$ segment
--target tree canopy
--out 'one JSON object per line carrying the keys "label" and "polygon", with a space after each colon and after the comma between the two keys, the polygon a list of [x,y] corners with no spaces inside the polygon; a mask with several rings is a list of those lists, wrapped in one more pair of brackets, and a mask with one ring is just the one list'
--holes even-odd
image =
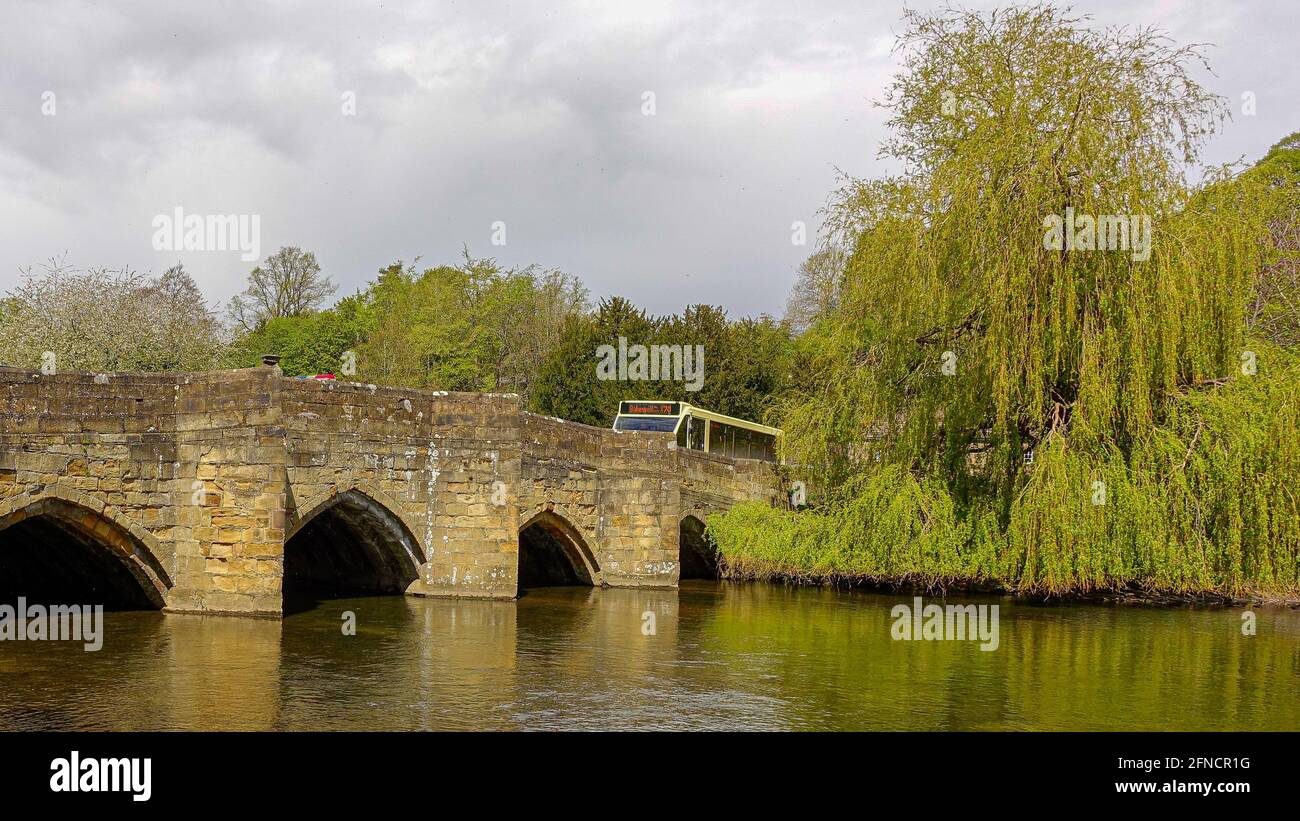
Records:
{"label": "tree canopy", "polygon": [[126,269],[80,269],[62,259],[55,259],[40,268],[24,270],[22,282],[0,302],[0,363],[17,367],[41,367],[46,351],[54,353],[57,369],[99,371],[205,370],[220,366],[229,338],[190,276],[178,264],[152,279]]}
{"label": "tree canopy", "polygon": [[1295,214],[1294,190],[1227,169],[1208,169],[1197,183],[1188,181],[1201,148],[1227,115],[1224,103],[1192,78],[1202,59],[1197,47],[1174,45],[1156,29],[1099,29],[1050,5],[987,12],[905,13],[901,69],[883,103],[892,114],[884,154],[903,163],[903,174],[879,180],[846,179],[827,210],[828,245],[850,249],[836,306],[806,335],[807,376],[782,406],[788,459],[819,486],[833,489],[820,512],[785,522],[781,514],[743,510],[714,522],[713,534],[737,556],[781,556],[768,534],[803,532],[825,571],[896,577],[991,579],[1027,589],[1065,591],[1138,583],[1172,589],[1236,590],[1246,580],[1295,589],[1300,536],[1296,503],[1298,406],[1295,355],[1252,332],[1250,315],[1262,274],[1282,253],[1269,230],[1281,213]]}
{"label": "tree canopy", "polygon": [[245,331],[259,330],[267,321],[303,315],[315,309],[336,290],[334,284],[323,274],[314,254],[296,247],[282,247],[249,273],[247,290],[232,299],[228,307],[228,312],[235,325]]}
{"label": "tree canopy", "polygon": [[[773,398],[785,390],[789,379],[791,340],[787,327],[767,317],[729,320],[721,307],[702,305],[687,306],[680,315],[653,317],[621,297],[602,300],[595,313],[570,315],[558,343],[542,365],[530,406],[538,412],[598,426],[610,426],[621,400],[658,399],[688,402],[720,413],[761,421],[768,414]],[[628,345],[690,346],[702,352],[703,375],[694,391],[685,379],[652,381],[601,379],[596,368],[597,352],[601,345],[617,346],[621,336]]]}

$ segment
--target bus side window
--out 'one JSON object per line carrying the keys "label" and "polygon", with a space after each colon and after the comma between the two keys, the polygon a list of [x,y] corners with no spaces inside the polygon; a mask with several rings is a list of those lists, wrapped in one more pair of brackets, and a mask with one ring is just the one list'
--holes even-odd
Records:
{"label": "bus side window", "polygon": [[705,434],[707,421],[701,420],[697,420],[690,416],[687,416],[686,423],[689,427],[689,442],[688,447],[693,450],[704,451],[704,446]]}
{"label": "bus side window", "polygon": [[710,437],[710,452],[729,457],[734,456],[734,431],[730,426],[717,422],[711,422]]}
{"label": "bus side window", "polygon": [[736,439],[735,456],[738,458],[751,458],[751,438],[753,434],[748,429],[736,428]]}

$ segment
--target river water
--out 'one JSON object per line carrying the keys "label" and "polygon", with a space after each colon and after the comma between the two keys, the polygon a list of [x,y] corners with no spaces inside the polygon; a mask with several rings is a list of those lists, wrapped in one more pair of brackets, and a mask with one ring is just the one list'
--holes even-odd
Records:
{"label": "river water", "polygon": [[[949,597],[948,603],[999,604],[998,649],[982,652],[977,641],[898,641],[891,638],[892,606],[913,601],[911,596],[752,584],[685,581],[679,591],[539,588],[510,603],[379,597],[321,602],[282,621],[142,612],[107,613],[103,648],[91,653],[75,642],[0,642],[0,729],[118,730],[725,729],[1040,730],[1300,730],[1300,612],[1281,607],[1256,610],[1256,635],[1244,636],[1241,609],[1023,604],[1006,598]],[[342,631],[347,611],[355,615],[355,636]]]}

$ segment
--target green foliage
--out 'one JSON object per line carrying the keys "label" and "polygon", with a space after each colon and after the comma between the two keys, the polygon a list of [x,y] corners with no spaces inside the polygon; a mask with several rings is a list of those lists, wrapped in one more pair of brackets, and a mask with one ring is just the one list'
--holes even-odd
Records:
{"label": "green foliage", "polygon": [[[1189,78],[1197,50],[1169,46],[1156,31],[1094,31],[1047,5],[985,14],[950,10],[932,18],[908,11],[901,43],[905,69],[890,90],[894,135],[885,152],[906,163],[903,177],[879,181],[846,181],[827,213],[832,245],[851,249],[836,304],[801,338],[797,359],[806,371],[781,408],[789,461],[818,486],[845,488],[808,513],[737,511],[709,522],[732,568],[772,560],[783,574],[996,582],[1026,592],[1062,593],[1136,585],[1177,592],[1261,590],[1292,594],[1298,590],[1296,371],[1294,355],[1251,330],[1264,271],[1285,251],[1277,240],[1278,219],[1294,225],[1295,187],[1277,182],[1295,141],[1280,143],[1264,173],[1212,172],[1195,187],[1182,174],[1223,114],[1222,103]],[[1075,249],[1051,247],[1045,229],[1068,209],[1083,215],[1137,215],[1151,219],[1151,248]],[[1258,374],[1240,371],[1247,350],[1258,354]]]}
{"label": "green foliage", "polygon": [[504,270],[492,259],[474,259],[466,252],[462,265],[433,267],[420,273],[400,262],[385,268],[362,296],[372,320],[369,332],[358,352],[359,375],[376,383],[446,390],[482,391],[491,390],[529,394],[543,356],[557,343],[564,320],[586,308],[586,291],[576,279],[559,271],[531,268]]}
{"label": "green foliage", "polygon": [[491,259],[475,259],[466,254],[462,265],[435,267],[420,271],[399,261],[384,268],[364,290],[340,301],[330,309],[268,319],[236,341],[229,358],[236,368],[254,365],[264,353],[280,353],[282,370],[293,376],[340,371],[344,352],[354,352],[357,371],[348,378],[384,384],[444,390],[529,392],[543,356],[557,341],[564,318],[585,308],[586,292],[575,278],[561,272],[531,267],[504,271]]}
{"label": "green foliage", "polygon": [[276,319],[301,316],[314,311],[321,302],[336,290],[332,282],[323,275],[314,254],[296,247],[282,247],[249,273],[247,290],[232,298],[227,308],[228,315],[237,327],[247,332],[260,330],[266,322]]}
{"label": "green foliage", "polygon": [[1257,172],[1273,178],[1277,184],[1294,186],[1300,177],[1300,132],[1294,132],[1272,146],[1263,159],[1255,166]]}
{"label": "green foliage", "polygon": [[[787,329],[767,317],[729,321],[721,307],[690,305],[679,315],[651,317],[622,297],[603,300],[593,315],[572,317],[563,329],[560,341],[543,364],[530,407],[537,412],[597,426],[610,426],[620,401],[631,399],[658,399],[688,402],[714,411],[743,418],[762,420],[773,395],[785,389],[788,380],[791,339]],[[597,349],[603,345],[618,345],[619,336],[627,339],[627,344],[701,346],[704,352],[704,376],[701,391],[690,391],[682,381],[635,381],[599,380],[597,373]]]}
{"label": "green foliage", "polygon": [[596,379],[596,350],[603,344],[616,345],[620,335],[630,340],[651,342],[655,334],[655,323],[643,311],[622,297],[612,297],[601,301],[594,315],[572,315],[563,327],[559,342],[542,365],[531,401],[531,408],[539,413],[596,426],[610,426],[620,400],[658,398],[644,395],[648,389],[640,383]]}
{"label": "green foliage", "polygon": [[1300,517],[1295,478],[1300,475],[1300,356],[1281,348],[1261,347],[1256,376],[1241,376],[1212,391],[1189,391],[1171,402],[1168,418],[1140,441],[1127,459],[1118,449],[1094,451],[1078,448],[1060,431],[1036,450],[1031,472],[1011,508],[1009,526],[1002,528],[990,498],[962,506],[944,482],[890,465],[851,480],[815,511],[795,512],[750,502],[709,518],[708,529],[734,577],[747,578],[860,579],[942,585],[953,582],[994,584],[1025,594],[1065,594],[1139,586],[1159,593],[1288,596],[1300,594]]}
{"label": "green foliage", "polygon": [[773,398],[783,392],[789,382],[792,343],[788,329],[768,317],[744,318],[729,322],[721,308],[699,305],[687,307],[680,317],[673,316],[664,320],[658,337],[663,341],[702,345],[705,352],[705,376],[702,391],[675,397],[717,412],[741,418],[762,421],[766,418]]}
{"label": "green foliage", "polygon": [[1262,160],[1244,174],[1243,178],[1266,188],[1270,194],[1265,204],[1270,237],[1254,298],[1249,306],[1248,321],[1251,332],[1275,343],[1294,347],[1300,344],[1300,207],[1296,206],[1300,198],[1300,132],[1296,132],[1278,142]]}
{"label": "green foliage", "polygon": [[368,330],[373,317],[361,297],[355,296],[343,299],[331,309],[302,315],[282,317],[266,320],[259,329],[242,337],[232,346],[229,357],[232,367],[252,367],[258,365],[263,354],[278,353],[281,357],[280,366],[285,374],[293,376],[339,372],[345,351],[355,351]]}
{"label": "green foliage", "polygon": [[819,511],[800,513],[774,509],[760,503],[746,503],[709,518],[708,535],[718,546],[731,575],[743,578],[773,576],[815,579],[911,580],[928,585],[979,577],[985,568],[962,548],[970,541],[971,522],[959,520],[954,502],[941,483],[917,477],[896,465],[850,480],[836,494],[838,502]]}

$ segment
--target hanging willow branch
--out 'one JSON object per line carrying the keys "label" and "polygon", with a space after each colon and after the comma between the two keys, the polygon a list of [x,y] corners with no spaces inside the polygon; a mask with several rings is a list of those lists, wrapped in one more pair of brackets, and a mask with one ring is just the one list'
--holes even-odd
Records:
{"label": "hanging willow branch", "polygon": [[[998,579],[1020,589],[1058,591],[1137,584],[1164,589],[1240,590],[1250,585],[1300,591],[1300,514],[1287,487],[1300,483],[1296,355],[1249,333],[1269,317],[1287,317],[1285,297],[1258,298],[1262,280],[1286,292],[1287,253],[1271,243],[1296,214],[1296,186],[1215,169],[1193,186],[1184,173],[1228,113],[1223,101],[1192,79],[1203,65],[1200,46],[1177,46],[1155,29],[1098,29],[1047,4],[991,12],[907,13],[898,45],[903,67],[886,94],[892,135],[882,150],[906,169],[899,177],[872,181],[846,179],[827,207],[828,242],[849,249],[838,307],[815,327],[810,360],[821,388],[813,401],[797,397],[785,407],[786,457],[792,464],[824,466],[819,484],[834,489],[820,511],[782,533],[799,535],[799,554],[857,566],[862,574],[918,573]],[[771,541],[759,530],[725,527],[751,514],[738,514],[717,529],[741,555]],[[844,458],[870,439],[881,460]],[[1241,374],[1245,353],[1258,358],[1258,374]],[[1080,216],[1092,221],[1093,234],[1080,233]]]}

